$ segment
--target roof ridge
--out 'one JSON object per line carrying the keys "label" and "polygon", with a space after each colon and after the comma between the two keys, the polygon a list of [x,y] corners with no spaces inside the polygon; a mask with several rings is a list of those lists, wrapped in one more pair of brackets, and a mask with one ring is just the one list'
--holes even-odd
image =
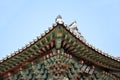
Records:
{"label": "roof ridge", "polygon": [[116,57],[112,56],[107,53],[104,52],[98,48],[97,48],[94,46],[88,43],[87,41],[82,35],[79,31],[77,27],[77,22],[76,21],[72,22],[69,26],[66,24],[64,22],[61,16],[59,14],[55,20],[55,22],[50,28],[49,26],[48,30],[45,30],[41,35],[36,37],[36,39],[32,39],[34,40],[30,42],[24,46],[20,49],[19,49],[16,51],[15,51],[9,55],[8,55],[4,58],[0,60],[0,64],[1,63],[10,58],[18,54],[24,50],[29,47],[37,41],[43,37],[41,36],[44,36],[54,28],[57,24],[60,24],[65,25],[63,26],[73,34],[77,37],[75,38],[77,38],[81,41],[86,45],[99,53],[105,56],[117,61],[120,62],[120,59]]}

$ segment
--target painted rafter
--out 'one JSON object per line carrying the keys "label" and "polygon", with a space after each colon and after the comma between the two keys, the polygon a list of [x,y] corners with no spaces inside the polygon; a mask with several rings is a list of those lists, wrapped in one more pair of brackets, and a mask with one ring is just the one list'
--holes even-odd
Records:
{"label": "painted rafter", "polygon": [[[0,70],[0,73],[4,72],[5,68],[6,69],[12,68],[8,66],[11,66],[14,67],[16,63],[21,64],[24,62],[28,61],[29,59],[39,55],[39,56],[43,53],[52,48],[55,47],[56,44],[55,40],[56,42],[56,35],[57,31],[59,31],[60,30],[63,35],[62,34],[62,38],[61,43],[57,42],[57,44],[60,44],[58,45],[63,44],[60,46],[68,50],[71,54],[77,56],[77,57],[86,58],[84,59],[88,60],[93,63],[99,65],[97,66],[102,66],[103,68],[107,68],[111,70],[120,71],[120,62],[116,59],[108,55],[107,55],[99,50],[98,50],[94,47],[87,43],[86,44],[86,40],[83,38],[84,37],[80,35],[72,30],[66,25],[65,25],[63,21],[58,22],[60,21],[59,20],[54,24],[53,24],[52,28],[49,28],[49,30],[45,31],[45,33],[40,36],[42,37],[37,37],[37,39],[36,39],[24,48],[19,50],[18,50],[16,54],[6,59],[1,60],[0,63],[0,68],[4,67],[2,66],[6,66],[8,67],[6,67],[2,70]],[[18,60],[16,61],[12,63],[12,61],[15,61],[13,60]],[[7,65],[10,64],[12,65]],[[24,52],[25,50],[25,54]],[[111,63],[108,63],[109,62]]]}

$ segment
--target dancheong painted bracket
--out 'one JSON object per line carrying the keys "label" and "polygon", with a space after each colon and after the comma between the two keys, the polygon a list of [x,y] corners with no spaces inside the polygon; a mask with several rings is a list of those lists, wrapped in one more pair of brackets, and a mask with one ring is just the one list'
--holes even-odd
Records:
{"label": "dancheong painted bracket", "polygon": [[77,22],[75,21],[71,24],[69,26],[65,24],[61,16],[60,15],[55,19],[55,23],[47,30],[42,34],[35,39],[24,47],[15,52],[8,56],[0,60],[0,80],[120,80],[120,59],[107,54],[91,45],[86,41],[79,31],[77,27]]}

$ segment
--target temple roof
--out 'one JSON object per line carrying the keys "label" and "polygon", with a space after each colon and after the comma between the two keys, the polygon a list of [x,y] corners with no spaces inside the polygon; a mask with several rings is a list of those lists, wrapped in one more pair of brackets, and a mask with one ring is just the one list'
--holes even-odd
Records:
{"label": "temple roof", "polygon": [[[32,42],[30,42],[20,49],[19,49],[13,53],[12,53],[1,60],[0,61],[0,74],[1,74],[15,67],[20,65],[24,62],[30,61],[31,60],[37,56],[39,55],[39,56],[41,55],[37,53],[41,53],[45,52],[51,48],[54,47],[55,43],[54,38],[55,33],[56,35],[56,29],[61,29],[61,32],[63,36],[64,34],[63,42],[64,48],[68,50],[72,54],[79,58],[79,57],[83,59],[87,60],[98,66],[102,67],[103,68],[110,69],[112,71],[120,71],[120,59],[116,57],[112,56],[107,53],[106,53],[90,44],[86,41],[86,40],[81,34],[78,30],[77,26],[77,22],[75,21],[71,24],[69,25],[65,24],[61,16],[60,15],[55,19],[55,23],[50,27],[42,34],[35,39],[34,38]],[[81,54],[81,50],[83,51],[84,54]],[[40,48],[40,49],[37,48],[41,47]]]}

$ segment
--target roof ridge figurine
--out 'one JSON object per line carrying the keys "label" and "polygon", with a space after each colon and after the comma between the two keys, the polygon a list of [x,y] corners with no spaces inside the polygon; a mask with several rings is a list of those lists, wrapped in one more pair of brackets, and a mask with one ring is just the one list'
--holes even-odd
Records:
{"label": "roof ridge figurine", "polygon": [[64,23],[62,19],[61,15],[58,15],[56,19],[55,18],[55,22],[59,24],[63,24]]}

